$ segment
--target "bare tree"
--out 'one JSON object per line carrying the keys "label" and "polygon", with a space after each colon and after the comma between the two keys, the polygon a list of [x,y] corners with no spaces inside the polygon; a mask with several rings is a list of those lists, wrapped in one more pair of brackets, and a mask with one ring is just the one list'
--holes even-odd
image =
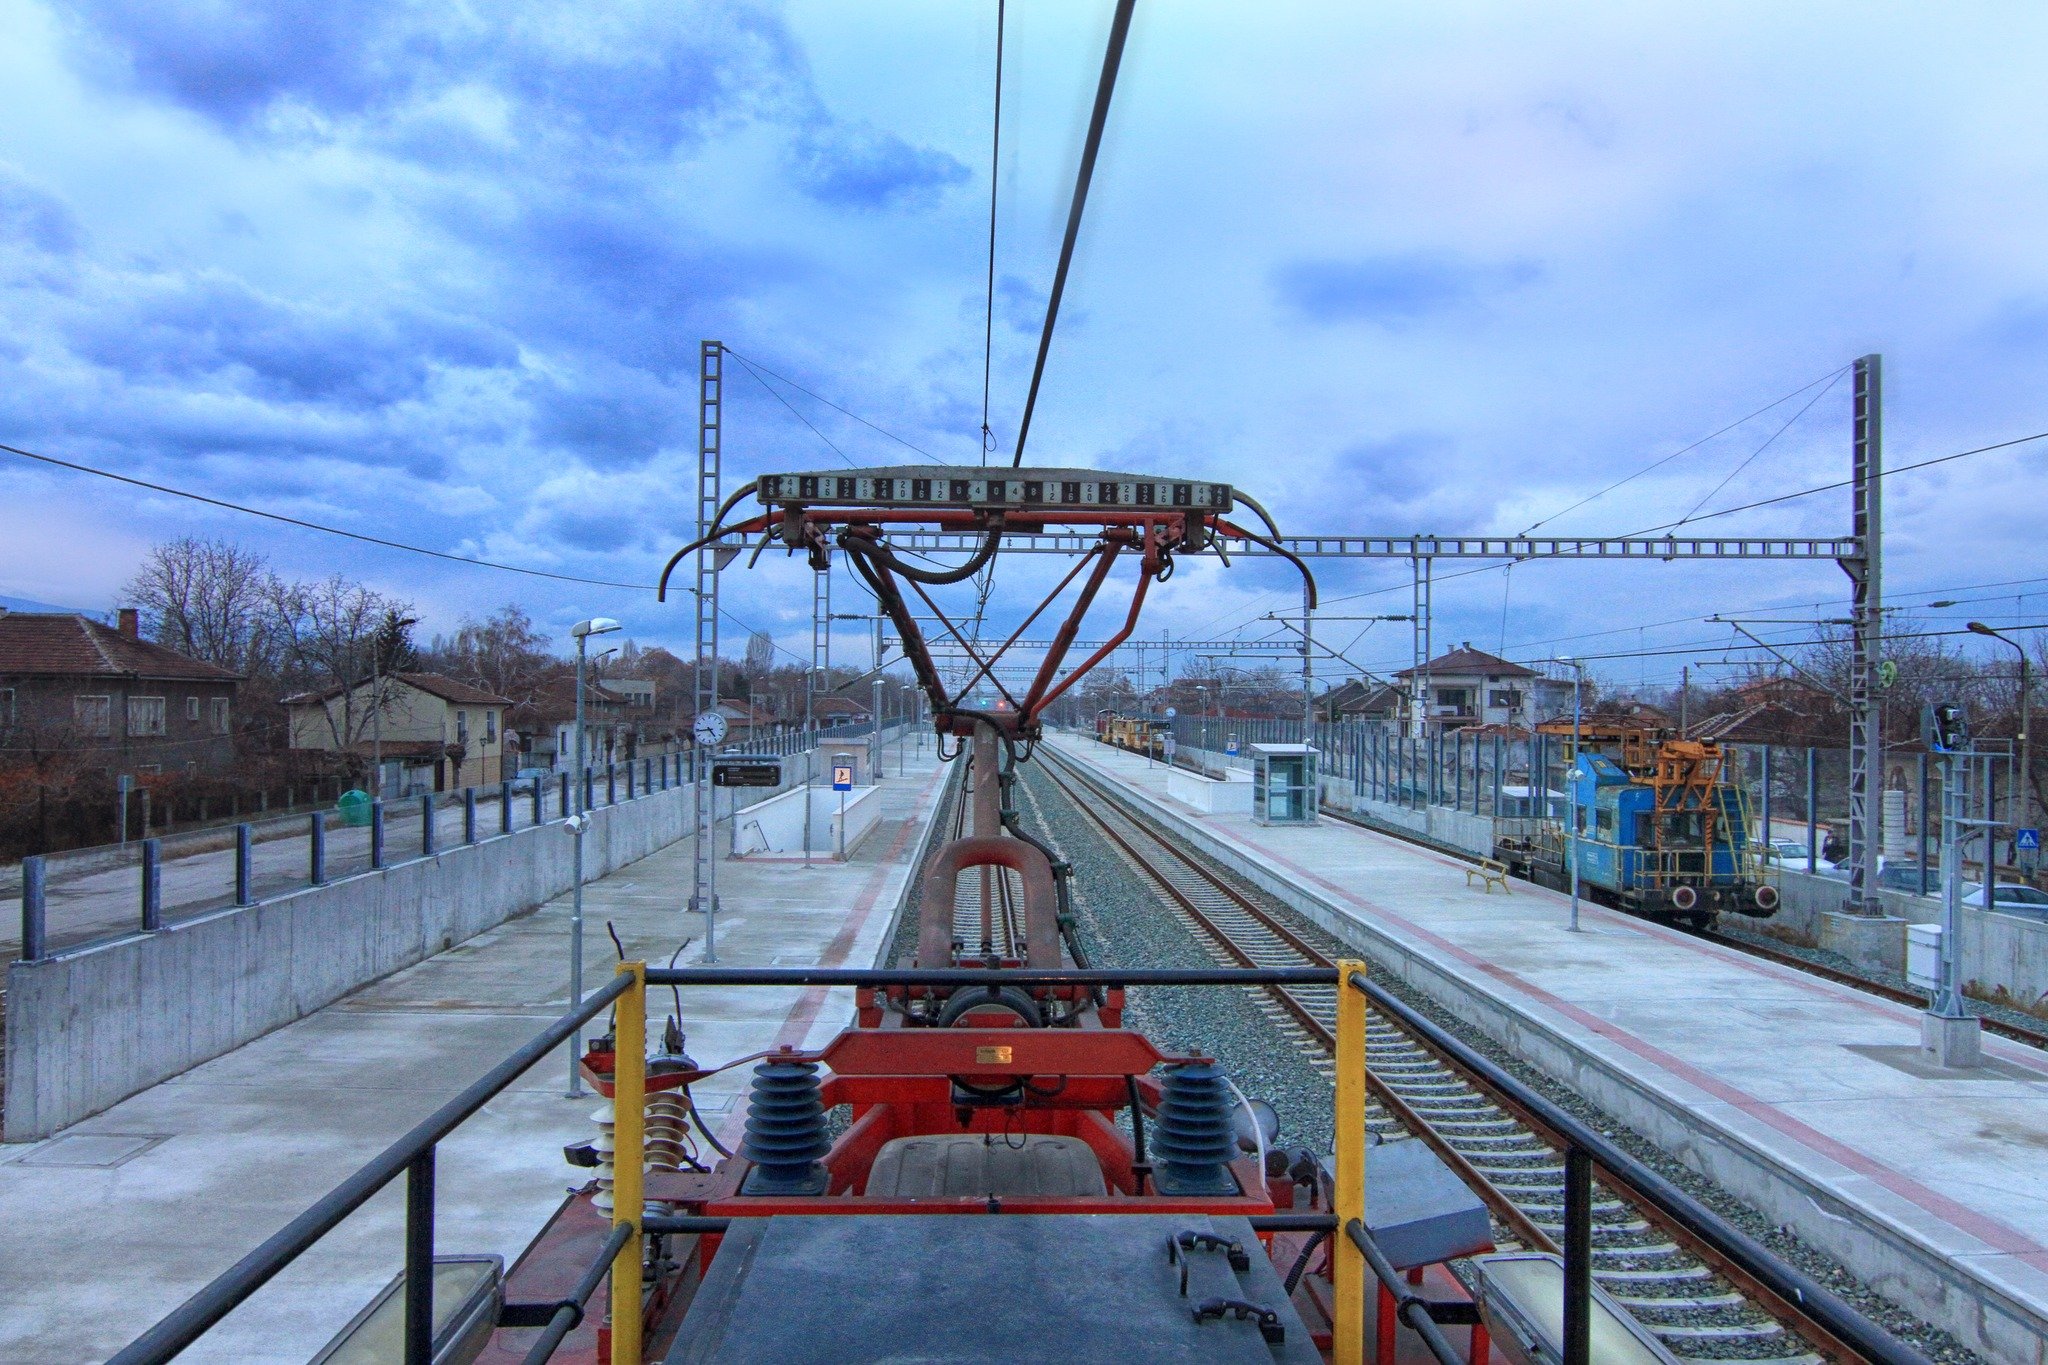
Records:
{"label": "bare tree", "polygon": [[155,545],[124,591],[125,600],[140,609],[148,637],[179,652],[249,677],[274,672],[277,656],[268,603],[274,576],[264,556],[223,540],[187,537]]}
{"label": "bare tree", "polygon": [[377,708],[370,699],[357,696],[358,688],[373,677],[409,667],[413,659],[409,635],[410,604],[387,596],[336,574],[325,580],[302,584],[272,583],[265,606],[276,634],[285,674],[291,684],[311,693],[335,692],[323,711],[335,751],[346,754],[368,734],[368,725]]}
{"label": "bare tree", "polygon": [[529,614],[516,604],[508,604],[481,620],[466,617],[452,636],[435,638],[425,655],[425,667],[524,704],[533,702],[545,683],[559,673],[564,665],[551,653],[551,638],[537,631]]}

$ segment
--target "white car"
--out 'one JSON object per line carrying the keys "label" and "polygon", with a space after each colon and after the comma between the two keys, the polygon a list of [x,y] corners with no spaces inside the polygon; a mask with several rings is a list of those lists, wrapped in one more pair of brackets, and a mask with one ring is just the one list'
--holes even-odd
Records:
{"label": "white car", "polygon": [[[2036,915],[2048,915],[2048,893],[2027,885],[1999,883],[1994,885],[1994,909],[2016,909]],[[1963,895],[1960,904],[1981,908],[1984,904],[1984,888],[1980,885]]]}
{"label": "white car", "polygon": [[[1775,838],[1760,846],[1759,850],[1764,860],[1789,870],[1802,871],[1807,869],[1808,859],[1807,845],[1801,840],[1785,838]],[[1817,848],[1812,870],[1823,874],[1834,870],[1835,864],[1825,858],[1819,857]]]}

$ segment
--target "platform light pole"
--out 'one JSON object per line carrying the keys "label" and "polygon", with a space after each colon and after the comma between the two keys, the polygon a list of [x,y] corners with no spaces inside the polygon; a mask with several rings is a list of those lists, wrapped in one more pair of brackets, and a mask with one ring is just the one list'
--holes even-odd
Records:
{"label": "platform light pole", "polygon": [[[575,769],[571,784],[574,794],[575,814],[566,820],[573,840],[573,885],[570,960],[572,1010],[582,1005],[584,852],[584,835],[588,817],[584,799],[585,749],[585,705],[588,637],[619,631],[622,625],[612,618],[595,618],[574,624],[570,633],[576,641],[577,655],[575,682]],[[583,1032],[579,1026],[571,1036],[569,1058],[570,1081],[569,1098],[584,1097],[579,1068]]]}
{"label": "platform light pole", "polygon": [[2017,765],[2015,787],[2011,809],[2011,821],[2015,826],[2031,827],[2030,739],[2031,719],[2030,688],[2030,662],[2025,648],[2018,642],[1981,622],[1971,621],[1965,624],[1969,631],[1997,640],[2014,648],[2018,657],[2018,702]]}
{"label": "platform light pole", "polygon": [[[1578,783],[1586,776],[1582,764],[1582,712],[1581,708],[1583,664],[1575,658],[1558,657],[1554,662],[1573,669],[1573,735],[1572,764],[1565,774],[1568,785],[1568,822],[1565,846],[1570,880],[1570,910],[1569,929],[1574,932],[1580,931],[1580,883],[1577,852],[1578,818]],[[1547,771],[1540,782],[1543,792],[1541,798],[1547,807]]]}

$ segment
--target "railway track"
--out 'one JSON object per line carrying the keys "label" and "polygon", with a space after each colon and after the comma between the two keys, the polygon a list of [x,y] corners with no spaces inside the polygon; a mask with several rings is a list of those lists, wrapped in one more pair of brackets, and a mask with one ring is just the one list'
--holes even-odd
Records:
{"label": "railway track", "polygon": [[[1534,1121],[1375,1010],[1368,1028],[1368,1128],[1380,1139],[1425,1141],[1485,1201],[1495,1218],[1498,1245],[1556,1252],[1563,1235],[1564,1183],[1562,1147]],[[1800,1363],[1855,1358],[1813,1323],[1657,1213],[1606,1185],[1597,1186],[1593,1212],[1594,1278],[1682,1360]],[[1333,966],[1332,960],[1288,924],[1281,909],[1229,874],[1209,867],[1157,833],[1110,789],[1054,757],[1035,766],[1049,784],[1146,880],[1223,966]],[[1336,987],[1266,989],[1260,1008],[1326,1078],[1333,1072]]]}

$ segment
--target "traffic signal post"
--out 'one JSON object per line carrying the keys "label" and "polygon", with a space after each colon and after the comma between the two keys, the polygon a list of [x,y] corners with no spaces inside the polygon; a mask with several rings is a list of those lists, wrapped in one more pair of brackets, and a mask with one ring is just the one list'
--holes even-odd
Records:
{"label": "traffic signal post", "polygon": [[1959,926],[1962,885],[1961,848],[1966,826],[1981,826],[1986,840],[1986,906],[1993,904],[1992,847],[1993,827],[1990,822],[1966,820],[1963,789],[1964,769],[1973,750],[1967,714],[1960,703],[1939,703],[1928,706],[1923,719],[1923,738],[1929,750],[1939,755],[1944,765],[1944,810],[1941,863],[1943,891],[1937,983],[1928,1009],[1921,1018],[1922,1051],[1942,1068],[1964,1069],[1982,1064],[1981,1022],[1965,1008],[1959,982]]}

